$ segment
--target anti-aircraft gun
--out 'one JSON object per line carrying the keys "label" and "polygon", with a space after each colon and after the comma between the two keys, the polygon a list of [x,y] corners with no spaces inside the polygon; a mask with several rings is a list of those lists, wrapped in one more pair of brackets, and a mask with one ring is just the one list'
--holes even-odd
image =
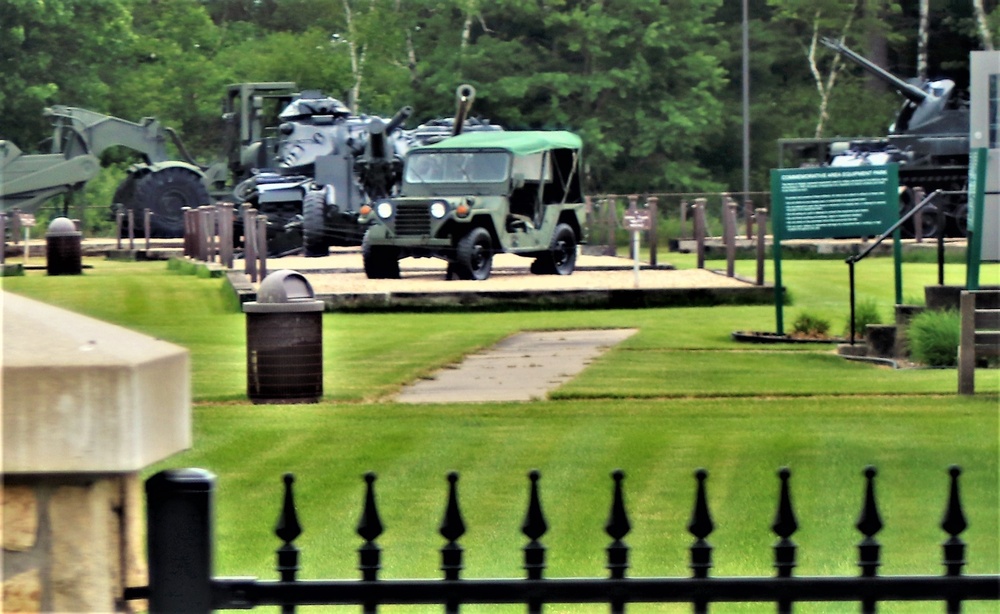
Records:
{"label": "anti-aircraft gun", "polygon": [[821,43],[862,68],[891,87],[905,99],[894,123],[889,127],[887,136],[873,139],[857,139],[833,149],[829,162],[830,166],[858,166],[868,164],[899,163],[900,186],[907,188],[901,198],[901,215],[915,205],[912,190],[920,187],[928,194],[938,189],[948,192],[935,205],[943,207],[948,220],[948,228],[938,228],[933,204],[923,210],[922,235],[933,236],[940,232],[964,235],[967,213],[967,198],[963,193],[968,176],[970,119],[968,100],[960,95],[953,80],[907,81],[892,74],[835,40],[824,38]]}
{"label": "anti-aircraft gun", "polygon": [[456,116],[442,136],[443,125],[423,125],[408,131],[402,126],[413,113],[412,107],[404,106],[388,121],[376,116],[355,115],[338,100],[314,91],[304,91],[282,111],[278,149],[274,167],[260,172],[238,185],[234,192],[238,201],[252,203],[268,220],[268,252],[278,255],[304,248],[305,256],[327,256],[330,246],[360,246],[366,228],[357,222],[361,205],[392,195],[400,184],[403,160],[410,147],[439,140],[463,130],[501,129],[484,122],[472,122],[466,119],[475,94],[471,85],[458,87]]}

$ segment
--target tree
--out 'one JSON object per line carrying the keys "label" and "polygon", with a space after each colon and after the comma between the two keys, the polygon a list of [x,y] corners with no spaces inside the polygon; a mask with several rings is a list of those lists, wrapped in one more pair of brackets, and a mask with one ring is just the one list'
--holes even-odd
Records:
{"label": "tree", "polygon": [[115,95],[114,83],[121,60],[127,56],[133,43],[129,0],[48,0],[44,3],[30,0],[1,0],[0,5],[0,74],[4,75],[0,93],[0,137],[11,140],[28,152],[51,131],[42,114],[44,107],[53,104],[90,107],[98,110],[107,109]]}

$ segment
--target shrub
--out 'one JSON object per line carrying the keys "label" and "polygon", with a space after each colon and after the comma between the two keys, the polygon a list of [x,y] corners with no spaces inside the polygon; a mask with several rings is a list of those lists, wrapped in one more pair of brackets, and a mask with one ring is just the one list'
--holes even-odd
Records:
{"label": "shrub", "polygon": [[[856,338],[864,338],[865,334],[866,326],[870,324],[874,325],[883,323],[882,321],[876,301],[872,299],[865,299],[855,304],[854,323],[854,327]],[[851,329],[850,324],[850,316],[848,316],[847,326],[845,327],[844,336],[849,338]]]}
{"label": "shrub", "polygon": [[960,337],[960,317],[957,311],[953,310],[942,311],[928,310],[917,315],[911,320],[907,332],[911,356],[916,361],[930,366],[943,367],[955,366],[957,362],[957,353]]}
{"label": "shrub", "polygon": [[793,324],[793,332],[798,335],[813,338],[826,336],[829,330],[830,326],[829,322],[821,318],[807,312],[801,312],[796,318]]}

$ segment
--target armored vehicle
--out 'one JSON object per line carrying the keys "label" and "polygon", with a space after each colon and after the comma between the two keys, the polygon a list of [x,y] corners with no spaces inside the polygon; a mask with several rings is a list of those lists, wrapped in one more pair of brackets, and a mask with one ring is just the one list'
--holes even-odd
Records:
{"label": "armored vehicle", "polygon": [[[945,231],[948,235],[966,235],[967,197],[964,192],[968,176],[970,115],[968,99],[960,93],[951,79],[907,81],[892,74],[833,39],[822,39],[822,44],[854,63],[890,86],[905,99],[886,136],[875,138],[858,138],[838,143],[824,143],[829,152],[827,163],[832,166],[853,166],[899,163],[900,188],[904,188],[900,201],[901,215],[916,205],[913,189],[921,188],[928,194],[939,188],[947,193],[922,211],[922,236],[929,237]],[[943,207],[946,218],[946,228],[938,227],[935,207]],[[784,142],[801,146],[808,141],[796,139]],[[910,227],[902,229],[912,236],[914,229]]]}
{"label": "armored vehicle", "polygon": [[358,213],[362,205],[394,194],[400,184],[404,156],[411,147],[442,140],[466,130],[500,130],[498,126],[466,117],[476,92],[471,85],[461,85],[456,92],[456,117],[424,124],[413,130],[405,130],[402,125],[412,114],[412,107],[403,107],[388,121],[380,117],[354,114],[338,100],[313,91],[304,92],[281,113],[277,154],[272,167],[261,171],[239,185],[235,192],[238,200],[250,202],[268,218],[268,243],[270,253],[277,255],[303,248],[307,257],[327,256],[330,246],[356,246],[361,244],[365,227],[358,222]]}
{"label": "armored vehicle", "polygon": [[530,268],[534,274],[570,275],[574,270],[578,244],[583,243],[585,218],[581,177],[581,139],[575,134],[563,131],[483,132],[464,133],[437,143],[411,149],[406,158],[400,194],[362,207],[358,223],[369,226],[361,244],[365,271],[369,278],[396,278],[400,276],[399,260],[406,257],[436,257],[448,261],[448,278],[484,280],[490,276],[494,253],[507,252],[535,259]]}

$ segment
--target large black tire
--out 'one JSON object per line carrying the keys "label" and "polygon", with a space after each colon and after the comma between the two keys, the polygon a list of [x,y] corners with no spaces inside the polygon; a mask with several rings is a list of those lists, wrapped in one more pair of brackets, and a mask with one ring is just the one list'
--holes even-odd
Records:
{"label": "large black tire", "polygon": [[530,269],[533,274],[556,275],[571,275],[575,268],[577,245],[575,231],[567,224],[561,223],[556,226],[550,246],[550,250],[539,256],[532,264]]}
{"label": "large black tire", "polygon": [[471,280],[486,280],[490,275],[492,266],[493,250],[493,242],[489,231],[481,227],[476,227],[458,241],[453,269],[460,279]]}
{"label": "large black tire", "polygon": [[325,208],[325,196],[323,190],[312,190],[306,194],[302,204],[303,218],[302,228],[304,252],[306,257],[324,257],[329,255],[329,242],[327,236]]}
{"label": "large black tire", "polygon": [[399,250],[391,246],[370,245],[366,236],[362,243],[362,252],[364,268],[366,275],[369,279],[396,279],[400,278],[399,259]]}
{"label": "large black tire", "polygon": [[130,207],[136,212],[136,226],[141,228],[143,223],[143,208],[149,208],[152,212],[150,236],[158,238],[174,238],[183,236],[184,226],[182,208],[187,207],[194,208],[212,203],[212,201],[198,174],[186,168],[171,167],[155,172],[149,173],[139,178],[135,184],[135,197]]}

